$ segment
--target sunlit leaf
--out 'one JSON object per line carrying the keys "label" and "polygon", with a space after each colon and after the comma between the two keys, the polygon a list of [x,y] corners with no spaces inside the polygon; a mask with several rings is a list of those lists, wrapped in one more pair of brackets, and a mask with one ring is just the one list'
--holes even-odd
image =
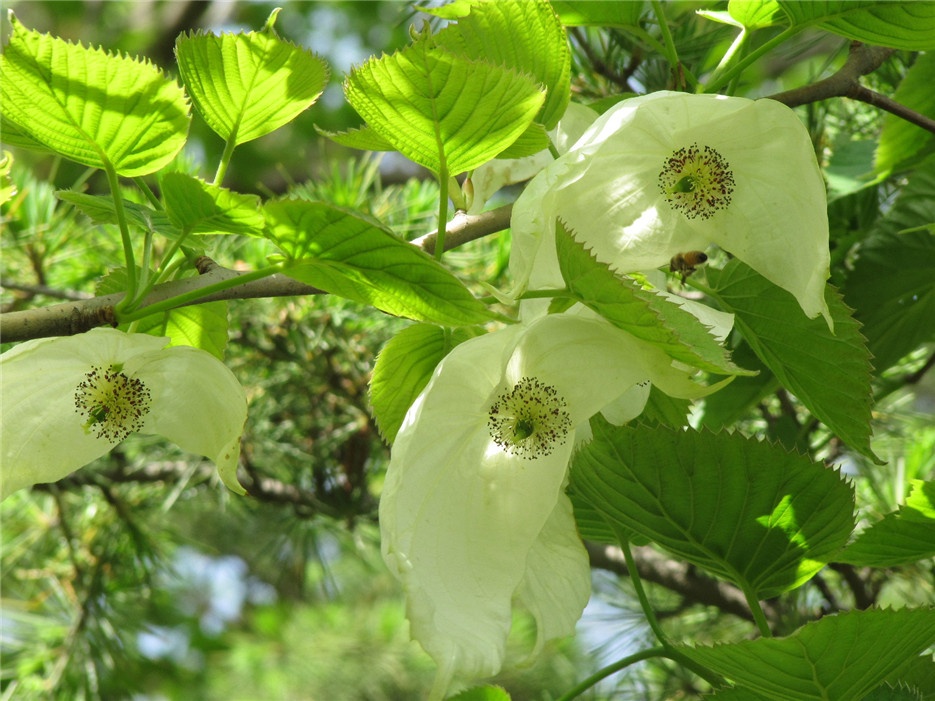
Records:
{"label": "sunlit leaf", "polygon": [[490,318],[485,306],[472,295],[456,277],[422,251],[399,239],[376,223],[362,218],[350,211],[319,202],[290,200],[269,202],[264,208],[270,237],[289,259],[283,273],[300,281],[359,302],[372,305],[391,314],[452,326],[468,325],[482,322]]}
{"label": "sunlit leaf", "polygon": [[457,174],[474,168],[492,159],[525,132],[543,103],[545,95],[532,79],[514,71],[478,61],[472,61],[419,41],[401,51],[370,60],[351,72],[344,85],[348,101],[366,121],[371,128],[405,156],[435,173]]}
{"label": "sunlit leaf", "polygon": [[172,160],[185,143],[190,119],[187,100],[180,86],[151,64],[123,55],[116,55],[26,29],[11,13],[13,33],[0,61],[0,107],[6,120],[12,121],[21,133],[62,156],[88,166],[103,168],[109,163],[120,175],[131,177],[153,173]]}
{"label": "sunlit leaf", "polygon": [[894,2],[890,0],[837,0],[818,2],[801,2],[793,0],[779,0],[779,4],[793,26],[816,25],[827,31],[864,43],[907,50],[925,50],[935,48],[935,2]]}
{"label": "sunlit leaf", "polygon": [[469,13],[439,32],[434,38],[438,46],[470,59],[484,61],[530,75],[539,83],[547,87],[548,93],[536,121],[551,130],[564,113],[570,98],[570,51],[567,37],[559,19],[550,5],[542,0],[520,2],[478,3],[472,6]]}
{"label": "sunlit leaf", "polygon": [[261,235],[264,219],[259,209],[260,200],[256,196],[237,193],[208,183],[183,173],[175,172],[164,175],[160,181],[169,219],[178,229],[192,233],[221,233]]}
{"label": "sunlit leaf", "polygon": [[290,121],[316,101],[321,94],[327,81],[328,69],[324,61],[313,53],[280,38],[269,27],[263,31],[216,36],[212,34],[193,33],[181,36],[176,40],[176,53],[181,77],[198,111],[213,130],[225,140],[240,144],[272,132]]}
{"label": "sunlit leaf", "polygon": [[462,329],[446,329],[430,324],[418,324],[406,328],[387,343],[377,356],[370,385],[370,400],[381,434],[387,442],[392,443],[411,404],[426,386],[438,364],[454,346],[472,336],[469,331]]}

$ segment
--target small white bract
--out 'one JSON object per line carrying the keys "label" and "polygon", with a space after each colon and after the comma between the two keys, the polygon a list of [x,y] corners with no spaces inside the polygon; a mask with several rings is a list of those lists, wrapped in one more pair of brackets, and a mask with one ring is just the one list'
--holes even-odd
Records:
{"label": "small white bract", "polygon": [[133,432],[162,435],[185,450],[213,459],[223,482],[235,492],[245,492],[235,477],[247,410],[245,392],[227,367],[207,352],[189,347],[165,347],[169,339],[140,334],[129,334],[112,329],[97,329],[67,338],[41,339],[25,342],[0,356],[0,377],[2,381],[2,419],[0,423],[0,493],[3,499],[14,491],[36,484],[57,481],[106,453]]}

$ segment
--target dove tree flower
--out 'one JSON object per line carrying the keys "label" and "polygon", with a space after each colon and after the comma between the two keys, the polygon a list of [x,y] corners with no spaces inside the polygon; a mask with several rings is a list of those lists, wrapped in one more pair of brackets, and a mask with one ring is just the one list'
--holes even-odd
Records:
{"label": "dove tree flower", "polygon": [[824,184],[808,133],[792,110],[775,101],[661,91],[623,101],[599,117],[570,150],[541,172],[516,201],[512,216],[513,237],[510,268],[521,290],[563,286],[553,246],[554,222],[559,215],[596,256],[622,274],[666,265],[674,255],[715,245],[733,254],[777,285],[791,292],[809,318],[820,313],[831,319],[824,301],[824,286],[829,273],[828,227]]}
{"label": "dove tree flower", "polygon": [[2,390],[2,419],[0,423],[0,498],[33,484],[57,481],[106,453],[132,433],[158,434],[187,450],[213,460],[225,485],[239,493],[245,492],[236,479],[240,442],[247,413],[246,397],[243,389],[226,365],[205,351],[185,346],[166,347],[169,340],[144,334],[129,334],[112,329],[96,329],[77,336],[27,341],[0,356],[0,379]]}
{"label": "dove tree flower", "polygon": [[[591,592],[588,558],[577,533],[570,502],[564,491],[577,428],[586,429],[589,418],[639,383],[650,381],[674,396],[699,396],[704,390],[659,350],[587,311],[544,316],[461,343],[440,363],[426,388],[412,405],[396,438],[380,503],[380,520],[384,560],[405,588],[411,633],[440,666],[432,697],[440,697],[454,678],[469,680],[494,675],[501,666],[514,603],[531,612],[537,622],[537,649],[548,639],[571,634]],[[638,392],[629,396],[642,407],[647,396]],[[632,416],[640,410],[618,408],[617,413]]]}

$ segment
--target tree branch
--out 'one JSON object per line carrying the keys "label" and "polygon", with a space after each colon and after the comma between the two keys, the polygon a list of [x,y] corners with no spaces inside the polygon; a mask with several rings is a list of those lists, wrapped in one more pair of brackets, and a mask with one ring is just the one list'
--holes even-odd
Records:
{"label": "tree branch", "polygon": [[[449,250],[465,243],[509,228],[513,204],[507,204],[496,209],[487,211],[477,215],[471,215],[461,211],[456,212],[451,222],[446,226],[445,235],[445,251]],[[412,241],[412,243],[430,254],[434,254],[437,230]]]}
{"label": "tree branch", "polygon": [[[99,326],[109,325],[116,326],[114,307],[124,296],[123,292],[93,298],[0,315],[0,338],[5,342],[21,341],[43,337],[75,335]],[[220,292],[204,296],[187,304],[199,304],[211,301],[322,294],[322,290],[306,285],[281,274],[276,274],[264,279],[252,281]],[[207,272],[197,277],[181,279],[158,285],[144,301],[144,307],[181,294],[198,290],[221,281],[238,277],[245,273],[217,266],[212,266]]]}
{"label": "tree branch", "polygon": [[862,86],[859,82],[859,78],[876,70],[893,53],[893,49],[865,45],[859,42],[852,42],[847,60],[840,70],[831,76],[815,83],[772,95],[767,97],[792,107],[836,97],[845,97],[861,101],[893,114],[935,134],[935,120],[910,109],[886,96]]}
{"label": "tree branch", "polygon": [[[686,564],[668,558],[649,546],[632,548],[639,575],[643,580],[657,584],[679,594],[692,603],[713,606],[724,612],[732,614],[748,621],[754,620],[742,591],[727,583],[716,580],[703,574]],[[591,566],[627,576],[628,572],[622,551],[615,546],[585,542],[589,554]],[[764,602],[764,611],[771,622],[780,619],[780,613],[768,602]]]}

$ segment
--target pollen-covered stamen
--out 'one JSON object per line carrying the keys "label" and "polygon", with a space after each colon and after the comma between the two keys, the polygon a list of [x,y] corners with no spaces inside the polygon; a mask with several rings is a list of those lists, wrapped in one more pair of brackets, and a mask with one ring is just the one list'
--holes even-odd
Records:
{"label": "pollen-covered stamen", "polygon": [[523,377],[511,390],[500,395],[489,410],[488,429],[494,442],[506,452],[527,459],[533,459],[549,455],[555,447],[564,443],[571,424],[565,401],[553,386],[545,384],[534,378]]}
{"label": "pollen-covered stamen", "polygon": [[129,377],[121,371],[121,366],[112,365],[108,367],[94,367],[76,387],[75,396],[75,405],[77,412],[85,418],[84,428],[86,432],[92,432],[98,437],[113,443],[121,442],[131,433],[142,429],[144,423],[143,419],[149,411],[151,400],[150,391],[140,379]]}
{"label": "pollen-covered stamen", "polygon": [[716,212],[729,206],[735,183],[729,163],[718,151],[709,146],[700,147],[696,144],[675,150],[666,160],[658,179],[659,186],[666,200],[675,210],[680,212],[690,219],[698,218],[707,219],[713,216]]}

